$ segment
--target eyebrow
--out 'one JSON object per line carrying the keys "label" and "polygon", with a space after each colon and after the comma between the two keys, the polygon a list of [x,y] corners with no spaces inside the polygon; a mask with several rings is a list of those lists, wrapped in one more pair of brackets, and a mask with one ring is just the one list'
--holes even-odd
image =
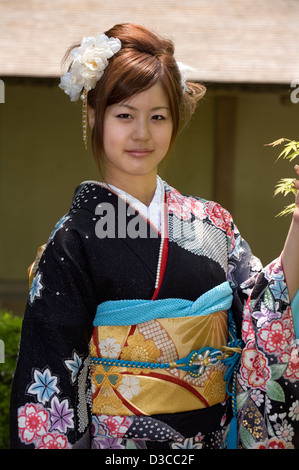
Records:
{"label": "eyebrow", "polygon": [[[138,109],[128,104],[125,104],[119,103],[118,106],[124,107],[134,111],[138,111]],[[152,110],[150,111],[155,111],[163,109],[169,110],[169,107],[165,106],[158,106],[150,109]]]}

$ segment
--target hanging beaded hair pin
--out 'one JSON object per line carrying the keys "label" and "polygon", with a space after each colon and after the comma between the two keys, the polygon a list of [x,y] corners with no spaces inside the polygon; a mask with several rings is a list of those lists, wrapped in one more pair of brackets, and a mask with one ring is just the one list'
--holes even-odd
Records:
{"label": "hanging beaded hair pin", "polygon": [[73,61],[69,71],[61,77],[59,87],[65,91],[70,97],[71,101],[76,101],[81,97],[83,104],[82,120],[83,130],[83,141],[87,149],[87,96],[88,92],[95,87],[97,82],[102,76],[108,64],[108,60],[121,49],[121,43],[119,39],[115,38],[110,38],[104,34],[100,34],[95,37],[84,37],[80,46],[72,50],[71,55]]}
{"label": "hanging beaded hair pin", "polygon": [[[122,48],[121,41],[117,38],[109,37],[104,34],[100,34],[95,37],[84,37],[80,46],[72,50],[71,54],[72,60],[72,64],[68,72],[62,76],[59,86],[62,89],[69,95],[71,101],[77,101],[80,97],[83,103],[82,110],[83,141],[87,150],[87,98],[88,92],[95,87],[97,82],[102,76],[110,58],[118,52]],[[181,83],[184,93],[188,91],[186,83],[185,73],[194,69],[179,62],[177,62],[181,75]]]}

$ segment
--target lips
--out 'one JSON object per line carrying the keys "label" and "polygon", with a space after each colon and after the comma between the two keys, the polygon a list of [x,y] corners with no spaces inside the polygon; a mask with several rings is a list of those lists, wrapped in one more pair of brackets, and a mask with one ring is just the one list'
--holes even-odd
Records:
{"label": "lips", "polygon": [[153,152],[149,149],[130,149],[132,150],[128,150],[125,152],[134,157],[141,158],[146,156]]}

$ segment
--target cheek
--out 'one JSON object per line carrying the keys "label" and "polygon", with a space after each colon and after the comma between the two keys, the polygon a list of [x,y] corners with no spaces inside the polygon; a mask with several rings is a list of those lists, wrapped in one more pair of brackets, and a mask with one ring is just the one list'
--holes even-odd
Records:
{"label": "cheek", "polygon": [[120,145],[121,141],[121,136],[117,129],[113,130],[112,131],[112,127],[108,126],[105,126],[103,130],[103,148],[105,153],[108,152],[108,153],[116,148]]}
{"label": "cheek", "polygon": [[169,128],[161,134],[160,139],[160,145],[164,147],[162,148],[167,148],[169,147],[172,140],[173,129],[172,126],[169,126]]}

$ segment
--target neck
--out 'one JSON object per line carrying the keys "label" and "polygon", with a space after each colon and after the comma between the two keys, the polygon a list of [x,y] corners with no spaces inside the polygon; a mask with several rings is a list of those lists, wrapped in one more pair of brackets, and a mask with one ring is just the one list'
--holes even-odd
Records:
{"label": "neck", "polygon": [[114,186],[126,192],[140,201],[147,206],[149,206],[154,196],[157,184],[157,175],[153,174],[149,179],[149,175],[143,176],[133,176],[130,178],[127,177],[125,178],[110,179],[107,174],[105,178],[105,182]]}

